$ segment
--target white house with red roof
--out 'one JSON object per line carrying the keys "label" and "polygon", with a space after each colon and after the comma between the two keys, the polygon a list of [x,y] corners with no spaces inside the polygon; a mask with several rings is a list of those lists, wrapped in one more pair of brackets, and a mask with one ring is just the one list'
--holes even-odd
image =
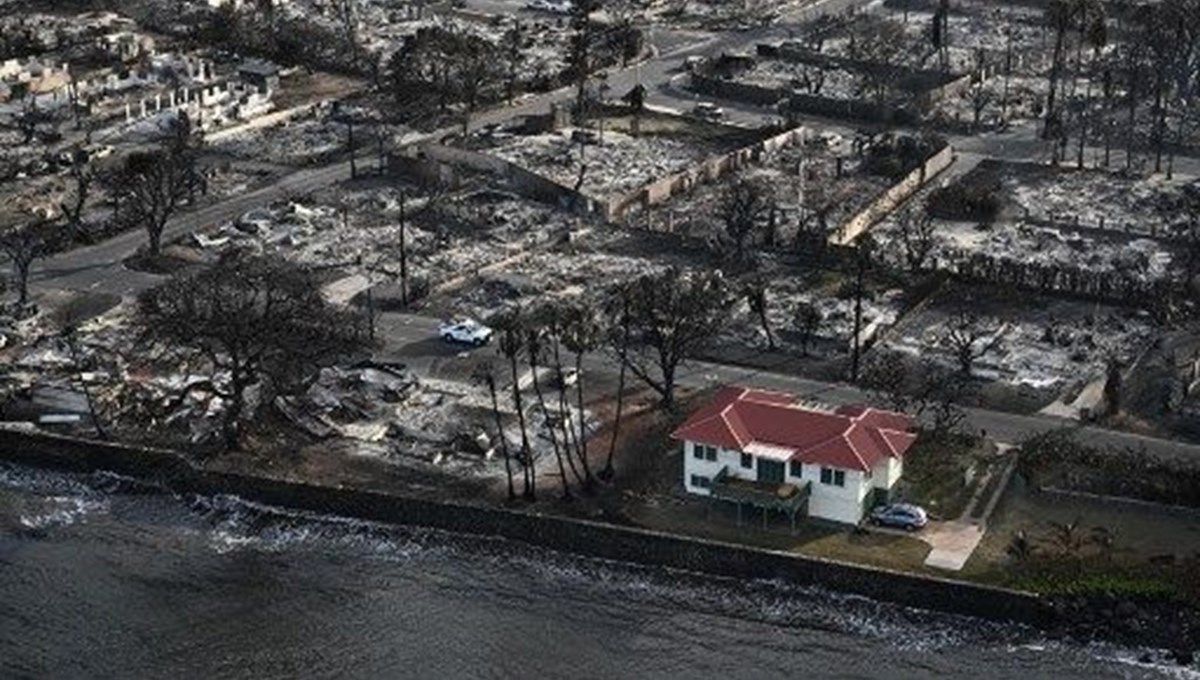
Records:
{"label": "white house with red roof", "polygon": [[828,412],[799,405],[795,397],[786,393],[731,386],[721,390],[671,435],[684,443],[684,485],[688,492],[739,503],[739,515],[743,502],[762,508],[777,508],[793,515],[805,509],[809,516],[857,525],[880,494],[887,496],[903,472],[903,457],[916,439],[913,421],[903,414],[857,405],[846,405]]}

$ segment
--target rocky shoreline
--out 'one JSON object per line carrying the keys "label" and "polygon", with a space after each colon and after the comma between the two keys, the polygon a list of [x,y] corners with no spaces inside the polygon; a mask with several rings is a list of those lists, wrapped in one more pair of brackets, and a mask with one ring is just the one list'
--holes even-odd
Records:
{"label": "rocky shoreline", "polygon": [[[1057,621],[1047,631],[1050,636],[1090,641],[1105,641],[1132,647],[1147,647],[1164,650],[1168,661],[1183,666],[1195,666],[1200,648],[1200,609],[1181,601],[1162,598],[1128,598],[1103,595],[1087,596],[1056,596],[1044,598]],[[1145,652],[1139,660],[1143,663],[1151,663],[1156,661],[1151,654]]]}

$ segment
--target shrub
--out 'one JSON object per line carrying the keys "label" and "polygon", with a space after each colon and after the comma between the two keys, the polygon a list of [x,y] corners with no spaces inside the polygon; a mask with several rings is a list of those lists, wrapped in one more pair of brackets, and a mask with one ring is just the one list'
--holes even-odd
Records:
{"label": "shrub", "polygon": [[1125,448],[1097,448],[1078,443],[1069,430],[1056,430],[1033,436],[1022,444],[1018,470],[1032,483],[1041,486],[1053,486],[1092,493],[1138,499],[1152,502],[1200,508],[1200,466],[1189,461],[1155,458],[1142,451]]}
{"label": "shrub", "polygon": [[923,164],[931,156],[946,144],[945,140],[934,135],[918,137],[904,135],[900,136],[886,135],[875,140],[867,150],[863,163],[864,171],[872,175],[888,177],[897,180]]}
{"label": "shrub", "polygon": [[931,193],[927,203],[927,211],[935,217],[954,220],[970,220],[988,222],[994,220],[1001,207],[999,196],[1000,184],[998,178],[985,178],[966,181],[962,180],[940,188]]}

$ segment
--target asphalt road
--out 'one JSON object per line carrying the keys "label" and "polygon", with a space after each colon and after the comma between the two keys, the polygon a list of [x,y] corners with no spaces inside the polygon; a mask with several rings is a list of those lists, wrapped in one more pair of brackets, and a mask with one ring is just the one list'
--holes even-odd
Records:
{"label": "asphalt road", "polygon": [[[438,320],[424,316],[398,313],[384,313],[377,316],[377,333],[384,345],[382,352],[388,359],[403,362],[418,375],[454,379],[466,379],[480,360],[502,361],[494,344],[479,349],[444,342],[437,335]],[[1016,414],[968,408],[966,426],[976,432],[985,431],[988,436],[1003,442],[1017,443],[1032,434],[1068,427],[1073,428],[1080,441],[1098,446],[1129,447],[1165,459],[1200,460],[1200,446],[1089,426],[1050,416]],[[793,393],[803,400],[834,406],[846,403],[869,402],[869,394],[848,383],[828,383],[776,372],[700,361],[690,361],[680,367],[677,377],[678,384],[685,387],[701,388],[721,384],[743,384]],[[602,351],[585,357],[584,372],[604,376],[606,384],[611,384],[618,368],[615,358]]]}
{"label": "asphalt road", "polygon": [[[669,48],[645,63],[612,72],[608,79],[614,96],[619,96],[638,83],[647,84],[651,104],[686,110],[696,99],[672,85],[671,78],[680,74],[686,56],[744,49],[759,41],[787,37],[790,28],[785,24],[740,32],[713,35],[691,32],[658,32],[655,40]],[[121,262],[145,242],[145,235],[137,230],[93,246],[62,253],[36,263],[30,280],[35,293],[51,289],[69,289],[129,295],[156,283],[158,277],[125,269]],[[254,191],[179,215],[166,226],[165,241],[204,227],[234,219],[248,210],[293,194],[302,194],[349,178],[349,162],[298,170]],[[383,314],[377,328],[389,352],[421,372],[454,372],[456,362],[469,362],[473,354],[443,344],[436,337],[434,319],[402,314]],[[867,396],[852,385],[819,382],[782,374],[693,361],[678,376],[682,385],[699,386],[714,383],[746,383],[785,390],[829,403],[860,401]],[[1035,160],[1046,147],[1030,129],[951,140],[963,153],[1017,160]],[[1074,424],[1061,419],[969,409],[968,426],[1002,440],[1017,441],[1031,433]],[[1080,437],[1089,443],[1140,448],[1158,456],[1200,459],[1200,447],[1092,427],[1078,427]],[[469,127],[476,128],[524,114],[545,112],[551,102],[570,99],[572,92],[566,88],[473,116]],[[793,13],[789,21],[806,20],[821,11],[840,10],[863,0],[825,0]],[[773,112],[730,103],[731,118],[751,125],[773,116]],[[589,358],[589,369],[612,372],[616,368],[611,360],[599,355]],[[1196,172],[1197,159],[1177,159],[1176,166],[1182,172]],[[834,121],[813,121],[813,125],[846,130],[850,126]],[[475,353],[495,352],[486,348]]]}

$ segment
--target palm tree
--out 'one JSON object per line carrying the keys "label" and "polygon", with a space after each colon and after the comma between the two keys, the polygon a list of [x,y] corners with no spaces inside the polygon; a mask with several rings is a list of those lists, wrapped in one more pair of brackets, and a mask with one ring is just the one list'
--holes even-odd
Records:
{"label": "palm tree", "polygon": [[619,369],[615,414],[611,438],[605,466],[600,474],[600,478],[607,481],[612,479],[615,474],[613,459],[617,442],[622,415],[626,373],[627,355],[630,336],[629,309],[629,300],[628,291],[622,286],[618,291],[616,297],[615,314],[610,311],[609,318],[615,318],[620,328],[620,337],[617,346]]}
{"label": "palm tree", "polygon": [[556,459],[561,478],[563,500],[572,500],[572,495],[561,451],[538,375],[539,361],[543,351],[546,329],[555,327],[554,316],[556,312],[552,305],[545,305],[530,316],[526,330],[526,349],[535,392]]}
{"label": "palm tree", "polygon": [[1033,544],[1029,539],[1024,529],[1018,531],[1012,538],[1005,551],[1017,562],[1025,562],[1032,556],[1034,549]]}
{"label": "palm tree", "polygon": [[766,277],[759,275],[755,275],[750,277],[744,289],[744,293],[752,315],[756,316],[766,336],[768,345],[768,351],[775,351],[776,343],[770,327],[768,303],[769,303]]}
{"label": "palm tree", "polygon": [[551,334],[551,345],[554,368],[554,373],[558,386],[558,411],[560,415],[559,421],[562,437],[562,446],[565,458],[571,472],[577,483],[586,489],[585,479],[580,473],[573,454],[577,454],[578,448],[574,431],[569,417],[567,381],[563,367],[561,351],[561,341],[563,329],[561,309],[557,309],[554,319],[554,325]]}
{"label": "palm tree", "polygon": [[1063,557],[1072,557],[1077,556],[1082,545],[1083,538],[1080,532],[1082,520],[1079,516],[1068,522],[1050,522],[1052,533],[1052,541]]}
{"label": "palm tree", "polygon": [[499,348],[502,355],[509,361],[511,372],[511,385],[514,407],[516,411],[521,435],[521,460],[523,467],[523,486],[522,497],[531,502],[536,500],[536,484],[534,467],[519,383],[518,361],[524,349],[523,329],[524,323],[520,310],[511,310],[501,314],[492,320],[491,325],[500,331],[500,339]]}
{"label": "palm tree", "polygon": [[1058,92],[1058,85],[1064,61],[1067,31],[1070,29],[1079,10],[1080,4],[1079,0],[1050,0],[1045,11],[1047,24],[1054,33],[1054,44],[1051,67],[1048,77],[1049,85],[1045,114],[1043,137],[1056,140],[1062,131],[1056,108],[1056,99]]}
{"label": "palm tree", "polygon": [[1082,4],[1080,12],[1080,37],[1076,60],[1077,64],[1076,72],[1082,70],[1082,49],[1085,43],[1091,48],[1091,57],[1088,71],[1083,108],[1081,114],[1076,163],[1078,168],[1082,168],[1084,164],[1084,153],[1089,123],[1092,116],[1092,86],[1095,79],[1097,65],[1100,60],[1100,52],[1107,43],[1108,37],[1106,19],[1103,5],[1093,1],[1087,1]]}
{"label": "palm tree", "polygon": [[491,401],[493,414],[504,462],[507,482],[507,493],[509,502],[515,501],[516,496],[510,455],[500,413],[493,365],[489,362],[483,362],[476,367],[473,377],[474,382],[484,384],[488,389]]}
{"label": "palm tree", "polygon": [[584,413],[582,358],[584,354],[595,349],[599,335],[599,326],[593,313],[589,307],[582,305],[573,305],[565,309],[562,342],[563,346],[574,354],[574,360],[578,417],[578,428],[577,453],[583,468],[585,488],[592,489],[594,482],[587,456],[587,441],[586,420]]}

